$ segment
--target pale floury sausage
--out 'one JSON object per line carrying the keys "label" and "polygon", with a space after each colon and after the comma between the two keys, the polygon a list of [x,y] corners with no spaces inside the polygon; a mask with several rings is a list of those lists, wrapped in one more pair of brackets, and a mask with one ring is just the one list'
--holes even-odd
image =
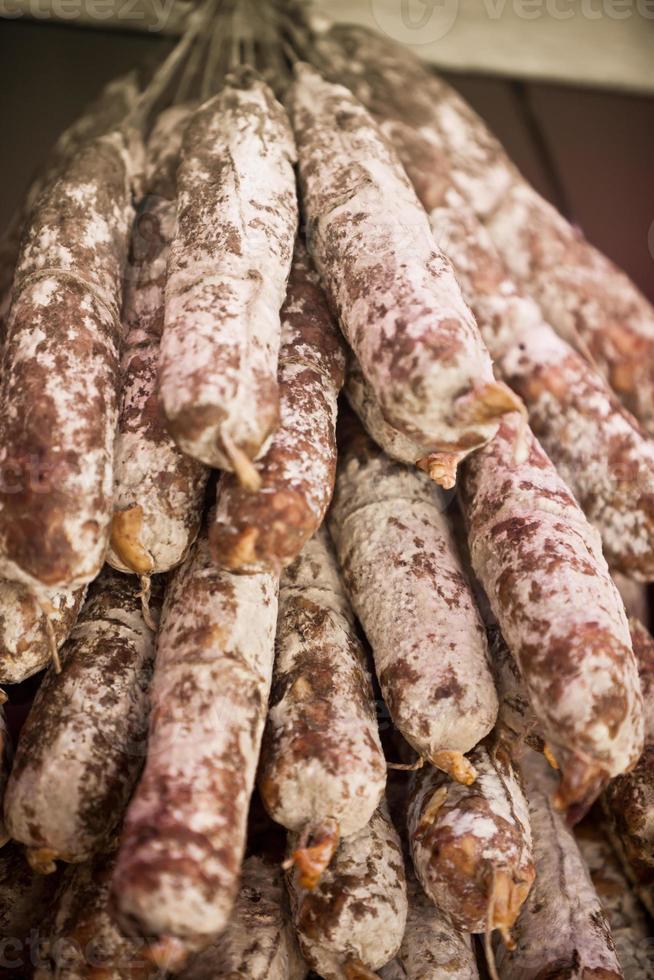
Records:
{"label": "pale floury sausage", "polygon": [[4,579],[0,583],[0,683],[5,684],[19,683],[48,666],[52,658],[53,648],[59,650],[66,640],[76,621],[86,593],[86,586],[73,590],[62,590],[44,593],[39,602],[25,585]]}
{"label": "pale floury sausage", "polygon": [[123,120],[134,106],[138,96],[137,76],[135,71],[112,80],[103,88],[97,98],[84,108],[80,116],[60,135],[48,154],[43,165],[34,178],[0,241],[0,324],[6,316],[10,301],[11,287],[23,229],[36,202],[45,187],[55,179],[82,148],[99,136],[111,130]]}
{"label": "pale floury sausage", "polygon": [[[334,73],[343,78],[372,113],[399,156],[429,217],[434,239],[453,264],[463,296],[475,316],[482,337],[494,361],[495,371],[524,401],[529,411],[530,425],[590,519],[600,529],[607,561],[644,580],[654,575],[654,447],[620,403],[601,374],[548,324],[536,302],[514,282],[487,229],[456,187],[456,169],[440,135],[428,123],[434,110],[420,89],[398,109],[398,92],[392,88],[408,69],[405,53],[384,48],[379,64],[375,59],[379,44],[373,37],[367,46],[362,35],[354,32],[356,51],[362,60],[354,62],[331,44],[329,48]],[[362,388],[350,378],[348,388],[353,405],[368,426],[372,410]],[[394,455],[404,460],[419,449],[396,445]]]}
{"label": "pale floury sausage", "polygon": [[[7,822],[13,837],[26,846],[30,862],[41,872],[53,871],[56,859],[79,863],[103,848],[120,820],[144,761],[148,714],[148,689],[154,659],[154,636],[143,617],[137,581],[106,568],[92,587],[79,619],[61,653],[62,671],[57,674],[52,666],[42,683],[20,735],[5,802]],[[156,614],[162,591],[156,587],[152,599],[152,612]]]}
{"label": "pale floury sausage", "polygon": [[477,746],[469,756],[478,776],[471,787],[454,782],[438,770],[428,767],[416,774],[407,816],[409,839],[415,870],[423,889],[438,908],[449,916],[456,927],[466,932],[485,933],[498,928],[506,942],[510,942],[510,931],[530,890],[534,877],[531,833],[527,805],[520,782],[505,747],[491,738]]}
{"label": "pale floury sausage", "polygon": [[369,970],[375,970],[387,963],[399,950],[407,918],[407,900],[405,874],[400,840],[383,802],[364,829],[342,841],[332,861],[314,890],[306,890],[299,885],[297,871],[293,871],[288,879],[293,919],[302,952],[308,964],[326,980],[339,980],[371,976]]}
{"label": "pale floury sausage", "polygon": [[266,713],[272,673],[277,602],[277,577],[267,574],[238,576],[215,567],[204,533],[168,588],[158,640],[154,677],[151,688],[152,708],[147,763],[127,812],[113,884],[113,900],[121,929],[151,936],[152,957],[181,966],[187,954],[207,945],[225,928],[235,899],[245,843],[246,822]]}
{"label": "pale floury sausage", "polygon": [[626,406],[650,432],[654,432],[654,309],[627,276],[595,248],[524,180],[482,120],[448,84],[424,66],[406,45],[395,44],[388,36],[341,24],[330,31],[325,42],[328,56],[340,48],[339,80],[343,79],[342,66],[358,61],[356,92],[369,76],[374,87],[382,78],[387,98],[379,107],[381,114],[403,121],[410,117],[424,131],[439,139],[450,160],[455,186],[487,226],[495,244],[513,276],[536,299],[545,316],[557,331],[598,365]]}
{"label": "pale floury sausage", "polygon": [[382,797],[386,780],[386,765],[378,733],[374,696],[365,656],[339,574],[327,531],[323,528],[306,544],[300,556],[284,573],[280,586],[276,660],[270,706],[259,770],[259,789],[268,812],[278,822],[304,839],[295,857],[308,874],[317,874],[332,855],[328,843],[361,830],[368,822]]}
{"label": "pale floury sausage", "polygon": [[470,458],[462,475],[460,497],[467,525],[472,565],[485,590],[504,637],[519,666],[534,711],[542,726],[542,733],[561,768],[562,779],[557,796],[561,807],[589,805],[609,778],[627,770],[636,763],[643,746],[643,711],[637,667],[624,608],[606,565],[597,531],[585,520],[581,509],[528,428],[522,431],[523,453],[516,459],[516,442],[522,423],[516,416],[503,422],[494,441]]}
{"label": "pale floury sausage", "polygon": [[309,970],[302,958],[291,920],[284,880],[280,868],[253,854],[244,862],[239,893],[227,927],[218,942],[196,955],[179,976],[179,980],[231,980],[236,977],[251,980],[302,980]]}
{"label": "pale floury sausage", "polygon": [[147,575],[169,571],[183,560],[199,529],[207,472],[204,466],[181,452],[169,434],[157,397],[158,356],[163,325],[167,261],[176,218],[176,171],[184,128],[190,110],[188,106],[176,106],[164,111],[157,121],[147,147],[146,195],[135,220],[132,236],[132,260],[122,316],[125,330],[125,349],[121,367],[123,384],[114,459],[113,517],[108,562],[121,571]]}
{"label": "pale floury sausage", "polygon": [[293,163],[295,150],[286,114],[265,82],[251,69],[244,68],[229,76],[222,91],[197,109],[188,122],[177,180],[178,210],[168,269],[165,322],[161,346],[159,393],[170,431],[183,452],[211,466],[233,470],[246,484],[258,485],[252,464],[278,423],[277,363],[280,341],[280,312],[290,267],[298,219]]}
{"label": "pale floury sausage", "polygon": [[352,415],[344,415],[341,430],[341,454],[329,524],[348,594],[372,646],[377,675],[394,723],[420,755],[464,781],[474,780],[474,771],[463,755],[493,728],[497,712],[497,699],[489,665],[485,632],[458,558],[437,488],[420,471],[391,462],[363,431]]}
{"label": "pale floury sausage", "polygon": [[115,858],[115,840],[111,845],[92,859],[65,871],[57,894],[54,911],[44,929],[44,942],[39,945],[38,954],[39,965],[34,973],[34,980],[113,980],[156,980],[161,974],[145,957],[145,943],[143,938],[130,939],[121,934],[110,915],[108,901],[111,875]]}
{"label": "pale floury sausage", "polygon": [[515,407],[515,398],[493,379],[491,361],[470,312],[463,300],[449,263],[434,244],[426,215],[397,159],[365,108],[342,86],[329,83],[307,65],[299,65],[288,98],[298,146],[300,177],[308,226],[308,244],[348,339],[388,421],[436,456],[442,466],[438,481],[452,486],[458,461],[474,448],[485,443],[496,431],[498,417]]}
{"label": "pale floury sausage", "polygon": [[544,759],[532,753],[523,769],[533,835],[537,878],[514,929],[515,949],[510,950],[498,945],[496,952],[498,971],[503,980],[582,980],[619,980],[623,977],[608,924],[573,835],[551,802],[555,781]]}
{"label": "pale floury sausage", "polygon": [[118,362],[123,271],[132,219],[132,181],[141,162],[140,144],[131,130],[115,131],[94,141],[73,158],[63,175],[48,187],[40,197],[24,235],[12,291],[12,304],[8,316],[2,389],[0,519],[0,567],[5,575],[36,590],[78,586],[96,577],[103,562],[111,518],[112,469],[119,380]]}
{"label": "pale floury sausage", "polygon": [[427,896],[412,872],[407,871],[408,912],[406,926],[400,949],[395,959],[380,969],[379,976],[384,980],[477,980],[479,976],[470,935],[459,931],[444,913],[437,909]]}
{"label": "pale floury sausage", "polygon": [[282,314],[282,331],[278,375],[280,399],[280,422],[267,451],[255,466],[262,485],[254,492],[241,486],[235,476],[223,476],[218,494],[215,520],[210,530],[212,550],[218,562],[228,568],[243,572],[279,570],[292,562],[322,522],[332,494],[336,468],[335,428],[338,393],[343,383],[344,359],[343,341],[302,240],[298,238]]}

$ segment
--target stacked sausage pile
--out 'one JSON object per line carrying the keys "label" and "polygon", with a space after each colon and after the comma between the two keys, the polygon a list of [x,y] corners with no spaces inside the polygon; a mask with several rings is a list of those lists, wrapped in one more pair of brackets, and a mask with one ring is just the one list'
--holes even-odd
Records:
{"label": "stacked sausage pile", "polygon": [[[0,420],[0,682],[12,686],[47,667],[14,753],[3,734],[4,847],[0,854],[2,977],[135,979],[168,973],[185,978],[371,978],[564,978],[654,978],[649,919],[654,862],[654,641],[640,621],[628,617],[607,559],[632,610],[654,570],[654,312],[632,284],[530,189],[470,108],[403,49],[366,31],[315,23],[304,7],[268,7],[278,46],[251,44],[257,69],[233,66],[216,84],[198,56],[201,18],[143,93],[132,77],[115,81],[59,142],[2,248],[4,351]],[[182,99],[162,96],[183,62]]]}

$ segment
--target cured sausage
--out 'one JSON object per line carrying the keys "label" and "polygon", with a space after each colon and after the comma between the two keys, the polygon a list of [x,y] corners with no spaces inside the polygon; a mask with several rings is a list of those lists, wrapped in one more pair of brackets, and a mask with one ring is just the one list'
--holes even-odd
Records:
{"label": "cured sausage", "polygon": [[426,217],[401,166],[366,110],[344,87],[327,82],[308,65],[299,65],[287,98],[298,144],[300,178],[309,230],[308,245],[338,315],[345,334],[378,401],[386,421],[442,459],[442,481],[452,486],[459,460],[493,436],[499,417],[516,407],[515,397],[493,379],[491,362],[471,314],[462,299],[450,265],[434,244]]}
{"label": "cured sausage", "polygon": [[164,332],[161,343],[159,394],[170,431],[183,452],[211,466],[232,470],[250,487],[259,485],[252,462],[266,447],[266,441],[278,424],[277,364],[280,341],[280,312],[290,267],[298,219],[293,163],[296,152],[286,114],[260,76],[246,67],[228,76],[222,91],[197,109],[188,122],[177,180],[178,204],[177,222],[169,259]]}
{"label": "cured sausage", "polygon": [[645,747],[634,768],[629,772],[619,775],[609,783],[603,795],[603,804],[615,838],[619,843],[620,852],[638,882],[654,883],[654,640],[651,635],[639,621],[633,619],[629,621],[634,652],[637,660],[644,705],[645,735]]}
{"label": "cured sausage", "polygon": [[536,303],[516,289],[484,228],[476,219],[466,220],[466,206],[457,194],[448,192],[430,214],[436,241],[448,241],[448,253],[453,262],[464,294],[472,307],[499,374],[526,403],[532,429],[592,523],[599,528],[607,561],[635,578],[650,579],[654,573],[652,546],[654,539],[654,446],[643,434],[635,420],[627,414],[602,377],[546,323]]}
{"label": "cured sausage", "polygon": [[24,236],[13,286],[13,299],[8,317],[1,399],[2,483],[0,487],[0,565],[4,575],[35,590],[78,587],[96,576],[103,562],[111,516],[112,457],[117,415],[119,320],[122,291],[121,279],[132,218],[131,189],[141,158],[130,131],[116,130],[95,140],[75,156],[62,176],[43,191]]}
{"label": "cured sausage", "polygon": [[64,875],[57,897],[55,912],[39,958],[41,962],[34,975],[34,980],[132,980],[148,980],[162,974],[144,957],[144,939],[131,940],[120,933],[109,914],[108,897],[116,846],[69,870]]}
{"label": "cured sausage", "polygon": [[169,434],[157,398],[159,346],[163,327],[167,261],[176,218],[176,188],[175,175],[185,124],[191,107],[177,105],[161,113],[149,141],[147,153],[146,196],[135,221],[132,237],[133,265],[124,303],[125,351],[122,362],[123,385],[114,458],[114,495],[110,547],[106,558],[117,570],[144,575],[166,572],[182,561],[199,529],[207,472],[204,466],[181,452]]}
{"label": "cured sausage", "polygon": [[439,138],[444,149],[456,164],[457,187],[462,195],[474,205],[475,213],[483,219],[495,209],[514,182],[520,179],[517,169],[507,156],[501,145],[470,106],[441,78],[427,67],[406,45],[396,43],[386,35],[353,25],[335,24],[316,38],[316,47],[322,57],[321,64],[330,77],[335,76],[345,84],[377,115],[402,122],[408,120],[423,133]]}
{"label": "cured sausage", "polygon": [[[54,870],[56,860],[81,863],[102,848],[121,819],[144,758],[148,713],[147,691],[154,658],[154,637],[143,618],[136,581],[106,568],[93,585],[79,619],[61,653],[62,673],[50,670],[43,681],[21,733],[5,799],[6,822],[13,838],[25,844],[33,868],[45,873]],[[155,613],[162,592],[156,585],[151,605]]]}
{"label": "cured sausage", "polygon": [[52,658],[53,648],[59,651],[76,622],[86,594],[86,587],[47,593],[38,603],[26,586],[2,578],[0,582],[0,683],[5,684],[19,683],[48,666]]}
{"label": "cured sausage", "polygon": [[[314,845],[300,848],[296,859],[309,877],[320,873],[322,862],[330,857],[329,836],[336,843],[339,834],[346,837],[366,826],[385,791],[386,765],[377,727],[374,696],[364,652],[338,572],[327,532],[323,527],[305,546],[301,554],[284,574],[281,580],[273,686],[259,769],[259,790],[270,816]],[[321,855],[315,846],[322,841]]]}
{"label": "cured sausage", "polygon": [[19,978],[31,976],[31,968],[37,957],[39,940],[43,938],[41,931],[60,883],[60,875],[43,876],[34,873],[25,859],[22,849],[16,843],[9,843],[0,850],[0,959],[7,976]]}
{"label": "cured sausage", "polygon": [[463,755],[492,729],[497,713],[497,698],[489,665],[485,633],[458,559],[437,489],[421,472],[392,462],[368,438],[352,416],[342,416],[339,465],[334,499],[329,516],[329,526],[350,600],[372,646],[377,675],[394,724],[421,756],[466,782],[474,779],[474,771]]}
{"label": "cured sausage", "polygon": [[123,120],[134,106],[139,95],[135,71],[124,75],[110,81],[102,90],[97,98],[86,107],[81,114],[59,137],[49,152],[44,164],[32,181],[7,230],[0,240],[0,321],[4,320],[9,306],[12,281],[19,251],[22,231],[39,196],[47,184],[52,182],[83,147],[97,137],[111,130]]}
{"label": "cured sausage", "polygon": [[303,980],[308,969],[301,956],[291,919],[283,876],[279,869],[258,856],[251,856],[243,863],[240,890],[226,930],[217,943],[194,956],[179,976],[179,980],[237,980]]}
{"label": "cured sausage", "polygon": [[544,760],[532,754],[523,769],[533,833],[536,879],[514,930],[516,943],[513,951],[500,946],[496,950],[497,966],[502,980],[587,980],[619,980],[623,977],[608,924],[572,833],[552,805],[552,776]]}
{"label": "cured sausage", "polygon": [[400,949],[395,959],[381,969],[378,974],[382,980],[441,980],[444,976],[449,980],[478,980],[479,975],[470,935],[458,931],[449,920],[427,897],[413,874],[407,872],[408,912],[406,926]]}
{"label": "cured sausage", "polygon": [[143,164],[141,127],[203,23],[204,11],[192,14],[185,34],[161,66],[122,126],[100,136],[75,155],[63,173],[43,190],[24,235],[13,285],[4,349],[2,388],[0,392],[0,468],[0,570],[3,576],[27,585],[36,594],[59,587],[74,588],[92,580],[102,567],[110,530],[113,458],[119,382],[118,358],[121,333],[122,279],[133,215],[132,192],[137,189]]}
{"label": "cured sausage", "polygon": [[517,664],[506,644],[499,628],[495,625],[487,628],[489,651],[499,702],[498,716],[495,731],[497,736],[507,748],[512,759],[519,759],[527,745],[537,751],[543,751],[545,746],[539,731],[539,722],[533,710]]}
{"label": "cured sausage", "polygon": [[281,313],[282,332],[278,374],[280,401],[280,423],[265,454],[256,465],[261,485],[255,492],[242,488],[234,476],[224,476],[219,488],[215,521],[210,530],[212,551],[219,563],[233,570],[245,572],[279,570],[292,562],[322,522],[333,491],[336,466],[335,430],[338,393],[343,383],[344,367],[343,343],[302,240],[297,239],[286,299]]}
{"label": "cured sausage", "polygon": [[443,454],[431,453],[426,445],[417,443],[412,439],[393,427],[386,421],[372,389],[365,379],[358,363],[354,357],[348,358],[345,392],[349,403],[356,413],[370,436],[384,451],[392,459],[405,463],[417,465],[437,483],[445,489],[452,489],[455,483],[454,476],[447,472],[448,463]]}
{"label": "cured sausage", "polygon": [[181,967],[187,955],[209,944],[225,928],[235,899],[245,842],[246,822],[266,713],[272,673],[277,602],[277,578],[271,575],[236,576],[214,566],[210,554],[204,533],[168,588],[158,639],[155,671],[150,693],[152,706],[147,763],[127,812],[112,888],[117,921],[128,935],[144,934],[151,938],[149,955]]}
{"label": "cured sausage", "polygon": [[638,418],[650,434],[654,434],[654,371],[651,364],[654,347],[654,310],[627,275],[596,249],[527,183],[522,181],[511,187],[487,222],[490,234],[511,272],[535,298],[548,320],[562,337],[578,347],[601,370],[628,410]]}
{"label": "cured sausage", "polygon": [[571,816],[591,803],[608,779],[633,767],[643,748],[643,712],[638,673],[623,605],[609,574],[597,533],[586,521],[578,505],[530,431],[524,431],[525,459],[516,460],[515,445],[519,420],[515,417],[504,420],[494,441],[469,459],[461,479],[460,498],[466,520],[472,565],[487,594],[505,640],[516,659],[534,711],[541,724],[543,734],[560,767],[562,778],[557,797],[560,807],[574,806]]}
{"label": "cured sausage", "polygon": [[368,978],[371,970],[375,970],[387,963],[400,949],[407,915],[407,894],[401,844],[384,803],[376,810],[367,826],[341,842],[332,862],[313,891],[304,889],[298,883],[299,871],[293,871],[288,879],[292,914],[301,949],[308,964],[326,980]]}
{"label": "cured sausage", "polygon": [[416,774],[407,814],[408,833],[415,871],[424,890],[434,904],[449,917],[456,928],[465,932],[486,933],[497,928],[510,945],[510,931],[534,881],[532,843],[527,804],[517,775],[504,747],[490,739],[477,746],[469,755],[478,775],[472,787],[450,781],[446,775],[429,766]]}
{"label": "cured sausage", "polygon": [[596,823],[585,819],[575,830],[575,838],[609,923],[618,958],[626,980],[652,980],[654,976],[654,953],[651,942],[651,927],[645,910],[638,900],[630,885],[608,840]]}

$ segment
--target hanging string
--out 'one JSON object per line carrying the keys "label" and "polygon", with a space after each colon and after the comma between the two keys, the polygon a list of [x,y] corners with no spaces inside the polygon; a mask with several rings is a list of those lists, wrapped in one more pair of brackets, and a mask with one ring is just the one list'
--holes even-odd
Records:
{"label": "hanging string", "polygon": [[207,56],[201,86],[201,100],[204,101],[214,92],[213,84],[215,72],[215,66],[222,44],[225,27],[225,22],[217,10],[213,27],[208,45]]}
{"label": "hanging string", "polygon": [[126,126],[135,126],[139,128],[143,128],[153,108],[170,84],[192,48],[200,32],[210,21],[216,0],[207,0],[204,4],[189,16],[186,30],[173,50],[159,67],[127,118]]}

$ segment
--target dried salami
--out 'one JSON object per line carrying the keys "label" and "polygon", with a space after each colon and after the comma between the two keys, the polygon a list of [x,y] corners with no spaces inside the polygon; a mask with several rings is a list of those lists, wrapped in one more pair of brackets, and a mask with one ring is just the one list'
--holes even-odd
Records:
{"label": "dried salami", "polygon": [[54,915],[39,956],[40,964],[34,975],[34,980],[141,980],[151,980],[162,975],[145,957],[143,937],[133,940],[121,934],[112,920],[109,911],[108,897],[115,852],[113,848],[97,855],[91,860],[68,870],[64,875],[58,894]]}
{"label": "dried salami", "polygon": [[643,746],[643,708],[637,669],[623,605],[608,572],[597,532],[587,523],[576,501],[529,430],[524,431],[525,458],[516,459],[515,449],[518,418],[503,421],[496,439],[469,459],[461,481],[460,498],[466,520],[473,567],[486,592],[505,639],[517,661],[535,714],[542,725],[542,732],[562,771],[557,798],[560,806],[580,808],[589,805],[609,778],[627,770],[636,763]]}
{"label": "dried salami", "polygon": [[629,623],[634,652],[637,660],[644,705],[645,737],[645,748],[632,771],[619,775],[609,783],[603,795],[603,802],[615,840],[619,842],[620,851],[636,880],[645,883],[654,883],[654,639],[639,621],[632,619]]}
{"label": "dried salami", "polygon": [[176,219],[176,170],[189,106],[175,106],[161,113],[149,141],[147,151],[146,196],[137,215],[132,236],[133,264],[124,302],[125,350],[122,362],[123,385],[114,458],[113,513],[108,561],[120,571],[148,575],[169,571],[183,560],[199,529],[207,472],[206,467],[182,453],[169,435],[157,396],[158,360],[163,327],[167,262]]}
{"label": "dried salami", "polygon": [[428,767],[416,774],[407,816],[409,838],[415,871],[424,890],[437,907],[451,919],[455,927],[465,932],[486,933],[497,928],[506,942],[510,944],[510,931],[530,890],[534,877],[532,845],[527,803],[508,753],[502,744],[491,739],[479,744],[469,755],[478,775],[472,787],[454,782],[438,770]]}
{"label": "dried salami", "polygon": [[255,487],[258,482],[251,462],[261,453],[278,422],[277,364],[281,329],[279,313],[289,272],[298,218],[293,163],[295,151],[288,119],[268,86],[254,71],[244,68],[228,76],[223,90],[196,110],[188,122],[177,180],[178,214],[169,260],[164,331],[161,343],[159,394],[170,432],[185,453],[209,465],[235,471],[244,482]]}
{"label": "dried salami", "polygon": [[625,411],[602,377],[545,321],[536,303],[514,285],[485,228],[469,213],[459,195],[448,191],[429,215],[437,242],[446,242],[465,298],[470,303],[499,375],[523,399],[529,413],[530,426],[590,520],[600,531],[607,562],[626,573],[645,580],[654,577],[654,445],[646,438],[635,420]]}
{"label": "dried salami", "polygon": [[235,576],[214,566],[204,533],[168,588],[159,633],[154,677],[151,688],[152,709],[146,766],[127,812],[112,890],[118,924],[130,935],[143,933],[151,938],[151,956],[181,966],[187,955],[209,944],[226,927],[236,895],[244,847],[248,806],[253,786],[272,673],[277,602],[277,577],[270,575]]}
{"label": "dried salami", "polygon": [[458,460],[445,453],[431,453],[426,445],[417,443],[387,422],[375,397],[373,390],[366,380],[358,363],[354,357],[348,358],[345,392],[349,403],[356,413],[370,436],[384,451],[392,459],[409,464],[416,464],[444,489],[451,489],[455,484],[455,473],[452,468],[453,462],[458,466]]}
{"label": "dried salami", "polygon": [[314,890],[303,889],[298,882],[298,872],[294,871],[288,879],[292,914],[302,952],[308,964],[326,980],[369,978],[371,972],[386,964],[400,950],[407,914],[407,894],[401,844],[384,803],[374,814],[365,828],[341,842],[333,860]]}
{"label": "dried salami", "polygon": [[496,431],[498,418],[516,407],[515,397],[493,379],[491,362],[471,314],[462,299],[450,265],[434,244],[425,213],[398,161],[367,111],[344,87],[327,82],[309,66],[300,65],[288,98],[298,145],[300,178],[309,230],[308,245],[350,343],[387,421],[414,441],[447,458],[446,479],[454,480],[457,463],[471,450],[485,443]]}
{"label": "dried salami", "polygon": [[308,969],[301,956],[291,919],[283,876],[279,868],[256,856],[250,856],[243,864],[240,889],[233,911],[226,929],[218,942],[194,956],[179,976],[179,980],[238,980],[303,980]]}
{"label": "dried salami", "polygon": [[335,844],[338,838],[360,831],[369,821],[383,794],[386,780],[386,765],[377,727],[374,696],[364,653],[338,571],[325,528],[306,544],[301,554],[281,578],[275,664],[269,712],[259,770],[259,789],[269,814],[286,828],[299,833],[304,842],[295,858],[308,875],[318,875],[330,857],[329,836]]}
{"label": "dried salami", "polygon": [[562,337],[580,348],[603,373],[624,404],[641,422],[650,433],[654,435],[654,370],[651,365],[654,348],[654,309],[627,276],[596,249],[527,183],[521,181],[511,188],[487,222],[491,236],[511,272],[535,298],[548,320]]}
{"label": "dried salami", "polygon": [[395,959],[381,969],[378,974],[382,980],[441,980],[445,977],[449,980],[478,980],[479,976],[471,936],[456,929],[446,915],[434,906],[428,898],[413,874],[409,872],[407,876],[408,910],[406,926],[400,949]]}
{"label": "dried salami", "polygon": [[122,295],[122,275],[133,212],[131,198],[132,182],[140,163],[137,136],[117,130],[96,140],[76,155],[62,176],[42,192],[23,239],[14,282],[12,305],[8,316],[1,398],[2,484],[0,488],[0,565],[5,576],[37,590],[78,587],[97,575],[104,557],[110,526],[113,447],[117,416],[119,318]]}
{"label": "dried salami", "polygon": [[552,776],[544,760],[532,754],[524,771],[534,843],[536,879],[514,930],[516,944],[513,950],[497,947],[497,964],[502,980],[541,980],[545,977],[555,980],[620,980],[623,976],[618,961],[610,929],[572,833],[552,805]]}
{"label": "dried salami", "polygon": [[577,346],[601,369],[620,398],[650,432],[654,431],[654,358],[654,309],[627,276],[599,252],[524,180],[482,120],[449,85],[430,71],[406,46],[361,28],[338,24],[319,40],[318,46],[326,71],[346,84],[379,116],[420,129],[420,135],[436,140],[447,157],[451,180],[489,231],[496,246],[513,277],[536,299],[546,318],[561,336]]}
{"label": "dried salami", "polygon": [[317,47],[326,71],[348,85],[376,116],[401,122],[407,121],[422,132],[438,139],[456,165],[458,190],[474,205],[475,213],[483,218],[492,212],[520,175],[499,143],[472,109],[450,86],[427,67],[408,46],[393,42],[388,36],[356,26],[337,24],[317,38]]}
{"label": "dried salami", "polygon": [[654,976],[654,950],[651,940],[651,925],[645,910],[639,901],[623,871],[609,841],[595,821],[585,820],[575,830],[575,838],[597,894],[609,923],[619,962],[626,980],[652,980]]}
{"label": "dried salami", "polygon": [[421,472],[392,462],[380,451],[351,417],[342,417],[339,470],[329,524],[348,595],[372,646],[377,675],[394,724],[421,756],[466,782],[474,779],[474,771],[463,755],[493,728],[497,712],[497,698],[489,665],[485,633],[458,558],[437,488]]}
{"label": "dried salami", "polygon": [[24,198],[0,242],[0,320],[4,320],[10,304],[11,287],[23,229],[35,204],[44,188],[56,178],[83,147],[102,134],[110,131],[124,119],[137,102],[138,90],[135,71],[109,81],[94,101],[85,107],[81,115],[61,134],[48,154],[44,164],[32,181]]}
{"label": "dried salami", "polygon": [[255,492],[242,487],[234,476],[225,476],[220,484],[214,523],[210,531],[212,550],[219,563],[232,570],[245,572],[279,570],[292,562],[322,522],[332,494],[336,467],[335,429],[338,392],[343,384],[344,366],[343,343],[302,240],[297,239],[286,298],[281,314],[282,331],[278,373],[280,400],[280,423],[265,454],[256,465],[261,485]]}
{"label": "dried salami", "polygon": [[[121,817],[143,762],[148,714],[147,692],[154,656],[154,638],[143,618],[139,590],[134,580],[106,568],[92,587],[79,619],[61,653],[62,673],[50,670],[42,683],[20,737],[5,800],[6,821],[13,837],[25,845],[30,863],[41,872],[53,871],[57,860],[81,863],[105,846]],[[157,587],[153,595],[153,611],[162,595]]]}
{"label": "dried salami", "polygon": [[4,579],[0,583],[0,683],[5,684],[19,683],[48,666],[52,658],[53,649],[59,650],[68,637],[77,619],[86,594],[86,586],[73,590],[61,590],[43,595],[38,602],[26,586]]}
{"label": "dried salami", "polygon": [[34,873],[26,860],[21,848],[15,843],[8,843],[0,852],[0,957],[9,977],[23,978],[31,975],[31,968],[39,952],[39,944],[43,937],[42,929],[60,882],[60,875],[44,876]]}

